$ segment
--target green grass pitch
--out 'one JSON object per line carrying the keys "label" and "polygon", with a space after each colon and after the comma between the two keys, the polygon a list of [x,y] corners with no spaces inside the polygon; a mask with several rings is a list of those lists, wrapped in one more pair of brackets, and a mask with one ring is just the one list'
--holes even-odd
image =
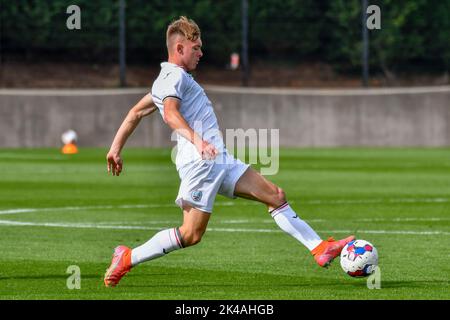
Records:
{"label": "green grass pitch", "polygon": [[[282,149],[279,174],[267,177],[284,189],[293,208],[324,238],[331,236],[340,238],[350,234],[373,243],[378,248],[381,274],[381,289],[368,289],[365,279],[354,279],[345,274],[336,260],[329,269],[322,269],[316,265],[306,248],[278,229],[263,205],[243,199],[231,200],[218,195],[208,230],[200,244],[138,266],[129,273],[116,288],[104,288],[102,279],[116,245],[123,244],[134,247],[146,241],[158,230],[180,225],[182,212],[174,204],[179,182],[175,166],[170,162],[170,149],[124,149],[124,173],[118,178],[106,174],[105,149],[81,149],[78,155],[62,156],[57,149],[0,149],[0,163],[2,170],[0,178],[0,299],[288,299],[449,299],[450,191],[450,149],[386,149],[382,148]],[[81,274],[81,288],[70,290],[67,286],[70,265],[79,266]]]}

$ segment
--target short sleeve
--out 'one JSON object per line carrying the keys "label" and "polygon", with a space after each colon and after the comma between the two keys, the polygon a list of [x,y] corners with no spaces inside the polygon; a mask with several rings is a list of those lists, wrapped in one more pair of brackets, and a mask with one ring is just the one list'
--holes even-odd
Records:
{"label": "short sleeve", "polygon": [[187,84],[187,79],[183,73],[176,69],[168,72],[163,78],[161,82],[160,89],[161,89],[160,96],[162,101],[169,97],[176,98],[183,101],[183,97],[186,90]]}

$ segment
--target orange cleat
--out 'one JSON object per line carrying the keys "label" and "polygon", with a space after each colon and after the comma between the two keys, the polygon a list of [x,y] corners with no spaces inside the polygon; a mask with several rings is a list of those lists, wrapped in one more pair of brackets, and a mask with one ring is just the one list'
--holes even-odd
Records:
{"label": "orange cleat", "polygon": [[122,245],[115,248],[115,249],[110,267],[107,269],[104,278],[104,283],[106,287],[115,287],[119,282],[124,275],[129,272],[132,266],[131,263],[131,249]]}
{"label": "orange cleat", "polygon": [[344,239],[336,241],[331,237],[327,241],[323,241],[315,248],[311,252],[313,255],[316,262],[322,267],[328,267],[335,258],[339,256],[342,250],[347,243],[355,239],[355,236],[350,236]]}

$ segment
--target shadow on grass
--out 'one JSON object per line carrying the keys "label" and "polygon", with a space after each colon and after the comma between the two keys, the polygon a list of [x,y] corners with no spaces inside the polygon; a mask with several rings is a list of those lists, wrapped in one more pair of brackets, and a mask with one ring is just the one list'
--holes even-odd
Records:
{"label": "shadow on grass", "polygon": [[[41,275],[24,275],[4,276],[0,276],[0,281],[13,280],[30,280],[61,279],[66,279],[71,275],[69,274],[64,275],[58,274],[43,274]],[[82,274],[81,278],[94,279],[103,278],[97,274]]]}
{"label": "shadow on grass", "polygon": [[[190,289],[191,288],[210,288],[214,287],[233,288],[267,289],[269,287],[273,289],[306,288],[304,289],[332,288],[338,290],[367,288],[367,278],[351,279],[346,278],[338,279],[331,279],[327,277],[301,277],[281,275],[260,274],[256,275],[243,273],[234,273],[232,277],[227,273],[219,272],[209,273],[209,275],[202,273],[197,270],[198,274],[184,271],[177,274],[129,274],[123,284],[131,288],[154,288],[165,287]],[[386,289],[404,289],[434,287],[444,287],[449,285],[448,282],[436,280],[411,280],[407,281],[395,280],[381,280],[381,288]],[[158,275],[158,279],[153,278]]]}
{"label": "shadow on grass", "polygon": [[421,288],[429,286],[438,286],[440,287],[445,286],[449,286],[448,282],[440,281],[436,280],[428,281],[423,280],[417,281],[394,281],[382,280],[381,285],[382,288]]}

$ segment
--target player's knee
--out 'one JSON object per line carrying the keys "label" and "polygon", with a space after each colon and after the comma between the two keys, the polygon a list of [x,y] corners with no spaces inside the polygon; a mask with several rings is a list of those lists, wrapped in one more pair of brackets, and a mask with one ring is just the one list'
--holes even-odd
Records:
{"label": "player's knee", "polygon": [[183,240],[183,244],[185,247],[190,246],[192,246],[199,243],[201,240],[204,232],[203,232],[199,230],[187,230],[182,236]]}
{"label": "player's knee", "polygon": [[191,235],[184,239],[184,245],[185,247],[192,246],[198,244],[201,240],[202,237],[198,235]]}

